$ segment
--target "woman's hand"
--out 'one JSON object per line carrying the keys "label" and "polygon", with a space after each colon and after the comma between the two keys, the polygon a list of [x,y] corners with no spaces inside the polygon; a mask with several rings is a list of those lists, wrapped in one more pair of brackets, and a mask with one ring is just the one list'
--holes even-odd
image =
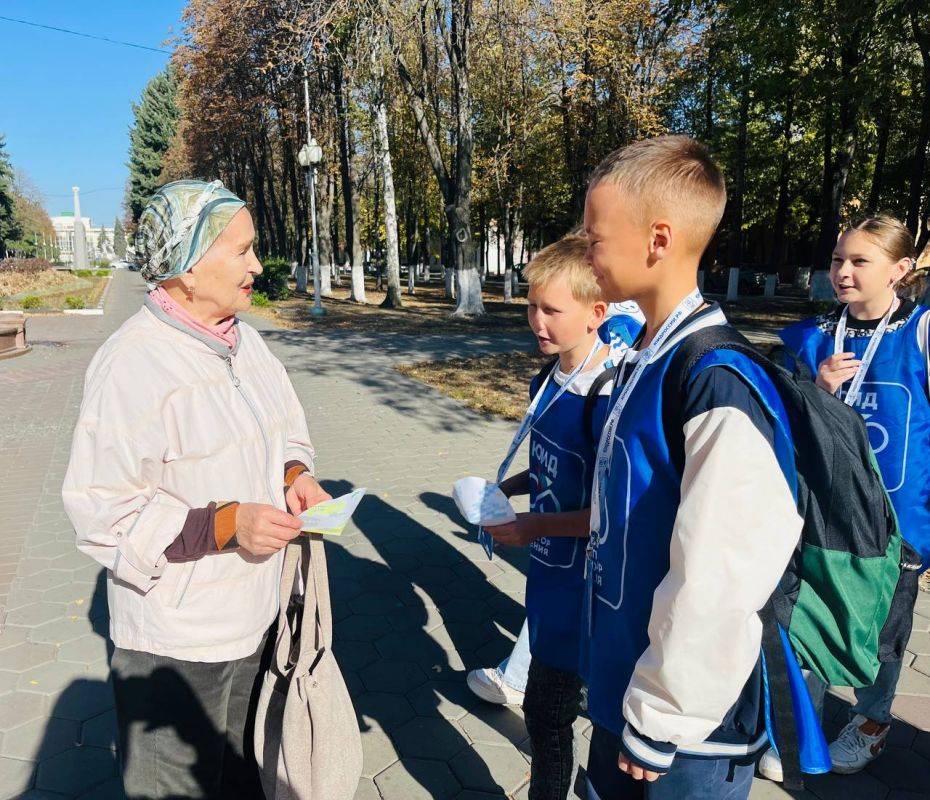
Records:
{"label": "woman's hand", "polygon": [[528,513],[518,513],[515,522],[484,528],[499,544],[516,547],[526,546],[541,537],[534,520],[535,515]]}
{"label": "woman's hand", "polygon": [[861,363],[855,356],[855,354],[846,352],[833,355],[827,358],[820,364],[815,382],[817,386],[834,395],[843,384],[851,380],[855,375]]}
{"label": "woman's hand", "polygon": [[236,510],[236,538],[240,546],[253,555],[262,556],[274,554],[285,546],[300,534],[301,522],[296,516],[282,511],[270,505],[254,503],[241,503]]}
{"label": "woman's hand", "polygon": [[302,473],[294,482],[287,492],[285,498],[288,509],[296,516],[302,513],[311,507],[319,503],[332,498],[309,473]]}

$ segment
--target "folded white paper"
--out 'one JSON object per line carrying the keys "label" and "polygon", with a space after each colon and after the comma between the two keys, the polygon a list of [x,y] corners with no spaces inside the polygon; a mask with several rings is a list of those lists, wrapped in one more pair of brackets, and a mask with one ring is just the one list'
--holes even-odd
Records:
{"label": "folded white paper", "polygon": [[497,485],[479,477],[469,476],[456,481],[453,486],[453,498],[460,512],[469,523],[488,527],[510,523],[516,520],[516,514],[509,500]]}
{"label": "folded white paper", "polygon": [[308,509],[300,515],[303,532],[317,533],[331,535],[340,535],[366,492],[366,488],[360,488],[348,494],[322,502]]}

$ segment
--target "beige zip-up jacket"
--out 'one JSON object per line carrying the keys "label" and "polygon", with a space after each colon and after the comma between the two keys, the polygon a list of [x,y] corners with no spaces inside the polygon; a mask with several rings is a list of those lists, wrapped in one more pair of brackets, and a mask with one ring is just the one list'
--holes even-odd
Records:
{"label": "beige zip-up jacket", "polygon": [[75,529],[78,548],[107,568],[111,636],[116,646],[191,661],[219,662],[250,656],[277,615],[282,556],[254,557],[242,549],[208,554],[194,561],[169,564],[163,553],[180,532],[190,510],[223,500],[265,503],[284,509],[283,468],[287,461],[301,461],[312,470],[314,454],[305,415],[284,368],[252,327],[240,321],[238,346],[232,350],[175,322],[146,298],[146,305],[104,343],[90,363],[63,491],[63,502]]}

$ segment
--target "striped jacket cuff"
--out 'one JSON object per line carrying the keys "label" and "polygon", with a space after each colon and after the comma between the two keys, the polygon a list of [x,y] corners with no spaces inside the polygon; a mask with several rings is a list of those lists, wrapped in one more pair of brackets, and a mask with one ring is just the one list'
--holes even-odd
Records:
{"label": "striped jacket cuff", "polygon": [[677,751],[676,745],[670,743],[653,740],[637,732],[628,722],[622,733],[620,745],[621,753],[634,763],[643,768],[660,773],[666,773],[671,767]]}

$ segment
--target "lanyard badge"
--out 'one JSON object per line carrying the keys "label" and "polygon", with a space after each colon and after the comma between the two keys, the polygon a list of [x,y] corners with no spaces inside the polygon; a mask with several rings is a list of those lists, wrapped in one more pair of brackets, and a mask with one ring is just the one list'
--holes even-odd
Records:
{"label": "lanyard badge", "polygon": [[[659,329],[649,346],[640,353],[629,379],[625,381],[604,425],[598,445],[595,473],[592,489],[591,530],[585,567],[585,575],[588,586],[588,623],[590,632],[594,597],[594,574],[593,563],[600,540],[601,514],[601,498],[606,488],[606,481],[610,472],[614,441],[622,413],[640,379],[651,362],[676,331],[704,302],[699,290],[695,289],[672,312]],[[620,375],[625,375],[630,359],[628,350],[619,365]]]}
{"label": "lanyard badge", "polygon": [[[858,397],[869,368],[883,337],[887,330],[891,317],[900,304],[896,296],[891,305],[872,334],[857,371],[853,378],[844,400],[847,405],[852,406]],[[846,334],[849,309],[847,305],[843,310],[836,328],[834,339],[834,354],[844,353],[844,343]],[[837,389],[838,394],[841,389]]]}
{"label": "lanyard badge", "polygon": [[[546,377],[529,406],[508,449],[507,453],[497,472],[496,484],[503,482],[522,443],[542,416],[555,404],[570,387],[604,345],[598,337],[587,356],[569,375],[545,407],[538,408],[555,371],[554,367]],[[478,540],[490,560],[492,558],[494,539],[482,526],[478,527]]]}

